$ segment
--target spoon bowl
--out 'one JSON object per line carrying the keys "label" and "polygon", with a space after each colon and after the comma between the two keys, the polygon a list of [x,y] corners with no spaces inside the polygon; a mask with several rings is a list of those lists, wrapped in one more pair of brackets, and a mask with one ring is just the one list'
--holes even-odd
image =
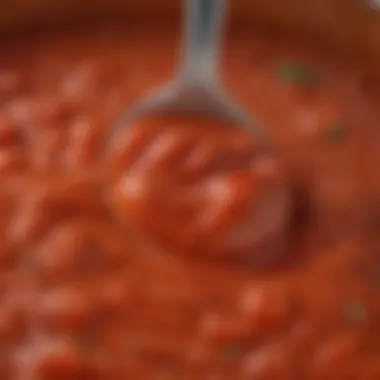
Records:
{"label": "spoon bowl", "polygon": [[[140,101],[122,116],[119,130],[127,135],[125,139],[121,136],[116,140],[122,148],[120,171],[113,194],[113,205],[120,218],[131,224],[160,247],[188,258],[199,258],[213,262],[234,263],[250,267],[265,266],[276,262],[281,256],[286,238],[290,204],[287,185],[279,164],[273,156],[267,134],[254,122],[249,113],[233,101],[221,84],[218,72],[219,50],[224,28],[224,16],[226,9],[226,0],[185,0],[186,31],[184,41],[184,53],[177,77],[171,82]],[[143,146],[135,163],[133,159],[139,146]],[[197,128],[203,128],[202,133],[198,133]]]}

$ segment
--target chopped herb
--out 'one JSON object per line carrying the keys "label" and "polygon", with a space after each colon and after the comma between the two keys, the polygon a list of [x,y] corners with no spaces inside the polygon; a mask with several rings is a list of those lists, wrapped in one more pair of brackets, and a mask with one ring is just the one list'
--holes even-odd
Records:
{"label": "chopped herb", "polygon": [[372,286],[377,290],[379,290],[380,288],[380,268],[379,266],[375,266],[372,270],[370,280]]}
{"label": "chopped herb", "polygon": [[357,302],[351,302],[346,305],[344,310],[344,314],[347,320],[350,322],[358,323],[363,322],[367,319],[367,312],[364,306]]}
{"label": "chopped herb", "polygon": [[166,370],[161,370],[156,374],[155,379],[156,380],[174,380],[175,378],[173,372],[168,369],[164,369]]}
{"label": "chopped herb", "polygon": [[230,345],[223,346],[222,349],[222,353],[225,358],[231,361],[237,360],[238,359],[242,357],[244,353],[244,349],[240,346],[235,344],[228,344]]}
{"label": "chopped herb", "polygon": [[340,141],[345,139],[347,135],[347,130],[346,126],[342,123],[335,123],[328,128],[327,133],[327,137],[332,141]]}
{"label": "chopped herb", "polygon": [[89,333],[91,332],[84,334],[79,341],[78,346],[79,351],[83,354],[89,354],[93,353],[98,346],[99,341],[99,337],[97,333]]}
{"label": "chopped herb", "polygon": [[36,267],[35,263],[30,256],[26,257],[25,257],[20,261],[19,266],[20,270],[25,273],[31,273],[35,271]]}
{"label": "chopped herb", "polygon": [[373,289],[379,292],[380,288],[380,268],[377,263],[373,263],[373,266],[368,268],[366,273],[364,273],[365,278],[364,279],[369,286]]}
{"label": "chopped herb", "polygon": [[279,68],[279,75],[283,80],[299,84],[313,84],[317,82],[319,78],[319,76],[317,72],[311,68],[307,67],[295,62],[289,62],[289,61],[281,64]]}
{"label": "chopped herb", "polygon": [[364,219],[366,230],[366,232],[377,235],[380,230],[380,209],[379,205],[380,205],[379,201],[376,199],[372,199],[370,198],[366,203],[365,207],[369,210],[368,215],[365,216],[365,221]]}

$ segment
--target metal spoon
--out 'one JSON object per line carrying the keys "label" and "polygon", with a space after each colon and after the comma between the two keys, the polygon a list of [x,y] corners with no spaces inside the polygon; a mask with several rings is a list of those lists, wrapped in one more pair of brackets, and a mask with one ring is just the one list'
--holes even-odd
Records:
{"label": "metal spoon", "polygon": [[267,137],[245,110],[231,100],[221,84],[219,76],[219,52],[225,24],[226,0],[186,0],[184,9],[185,15],[184,51],[178,74],[173,81],[146,97],[126,112],[122,119],[124,126],[126,121],[149,114],[172,111],[189,113],[205,113],[230,120],[232,124],[248,128],[252,131],[261,134],[263,138]]}
{"label": "metal spoon", "polygon": [[[218,61],[226,8],[226,0],[185,0],[185,6],[186,31],[184,41],[184,52],[178,75],[173,81],[136,104],[123,115],[120,125],[120,130],[125,132],[125,125],[140,117],[152,114],[179,112],[195,114],[208,114],[230,121],[232,126],[239,128],[244,127],[256,137],[255,145],[268,154],[273,145],[268,140],[267,134],[253,122],[248,113],[232,101],[224,90],[219,79]],[[242,241],[248,240],[252,257],[241,257],[242,262],[247,259],[250,265],[264,266],[274,263],[282,254],[288,221],[290,204],[288,194],[288,188],[279,175],[279,180],[265,189],[261,194],[260,199],[252,209],[252,215],[242,221],[242,225],[236,226],[223,239],[233,255],[230,260],[237,260],[235,253],[239,251]],[[241,256],[246,256],[244,251]]]}

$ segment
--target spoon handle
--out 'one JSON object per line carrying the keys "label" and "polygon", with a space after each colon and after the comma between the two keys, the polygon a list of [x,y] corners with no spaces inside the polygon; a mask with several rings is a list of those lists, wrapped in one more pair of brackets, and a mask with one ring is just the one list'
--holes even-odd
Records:
{"label": "spoon handle", "polygon": [[218,65],[220,46],[223,32],[224,18],[226,7],[226,0],[185,0],[186,4],[185,10],[186,30],[184,41],[184,55],[182,65],[180,72],[182,81],[191,85],[215,85],[218,81]]}

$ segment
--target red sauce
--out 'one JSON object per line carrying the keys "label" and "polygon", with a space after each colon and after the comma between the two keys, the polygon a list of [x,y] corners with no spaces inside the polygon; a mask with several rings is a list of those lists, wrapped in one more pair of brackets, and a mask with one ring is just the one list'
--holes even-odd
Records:
{"label": "red sauce", "polygon": [[[111,140],[111,126],[126,107],[172,75],[177,47],[171,27],[115,26],[24,36],[1,48],[0,69],[0,330],[0,379],[74,380],[79,379],[283,380],[340,379],[376,380],[380,378],[380,180],[376,170],[380,161],[379,98],[376,84],[368,82],[365,71],[322,50],[251,30],[229,36],[223,61],[226,84],[241,103],[253,112],[275,142],[277,157],[268,156],[257,149],[257,142],[244,132],[206,119],[159,117],[126,127],[124,138]],[[271,268],[259,267],[267,258]],[[257,237],[257,226],[267,226]],[[264,204],[267,212],[255,208]]]}
{"label": "red sauce", "polygon": [[227,121],[211,117],[178,115],[166,116],[155,115],[134,121],[117,141],[117,153],[114,162],[116,172],[121,174],[117,177],[113,199],[116,204],[116,211],[125,221],[141,230],[145,236],[157,241],[162,248],[177,255],[182,254],[212,261],[244,264],[248,267],[269,264],[278,259],[282,252],[290,216],[290,201],[289,190],[276,157],[264,151],[264,143],[243,127],[233,126]]}

